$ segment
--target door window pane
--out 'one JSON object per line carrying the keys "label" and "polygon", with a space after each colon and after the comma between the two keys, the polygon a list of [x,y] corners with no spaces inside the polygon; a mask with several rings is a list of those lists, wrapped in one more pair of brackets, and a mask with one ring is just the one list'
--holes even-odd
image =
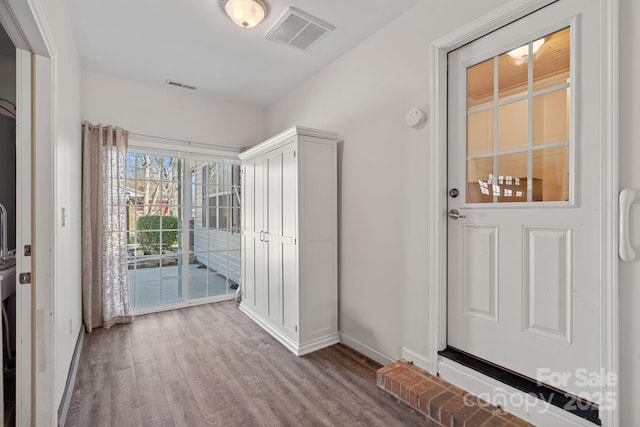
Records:
{"label": "door window pane", "polygon": [[498,202],[527,202],[527,174],[528,152],[498,156],[498,173],[497,184],[499,188],[496,192],[498,195]]}
{"label": "door window pane", "polygon": [[571,58],[570,28],[565,29],[550,35],[545,38],[545,42],[534,56],[533,65],[533,85],[534,91],[537,91],[564,84],[570,83],[570,70],[571,66],[570,62]]}
{"label": "door window pane", "polygon": [[467,160],[467,203],[493,203],[493,156],[486,158]]}
{"label": "door window pane", "polygon": [[545,149],[534,151],[533,156],[533,176],[541,182],[541,201],[569,201],[569,146]]}
{"label": "door window pane", "polygon": [[533,145],[537,146],[542,145],[569,141],[570,101],[570,97],[569,88],[559,90],[533,97]]}
{"label": "door window pane", "polygon": [[190,269],[189,284],[189,298],[192,299],[203,298],[208,296],[207,285],[207,279],[206,270],[203,270],[204,274],[200,274],[196,271],[195,273],[192,268]]}
{"label": "door window pane", "polygon": [[230,208],[226,207],[223,207],[219,208],[219,229],[227,231],[230,230],[230,225],[231,227],[230,220]]}
{"label": "door window pane", "polygon": [[182,300],[182,278],[168,278],[163,280],[162,287],[162,298],[161,303],[165,304],[178,302]]}
{"label": "door window pane", "polygon": [[502,101],[517,97],[526,95],[528,91],[528,61],[526,56],[522,59],[515,60],[509,53],[501,54],[498,58],[498,62],[499,100]]}
{"label": "door window pane", "polygon": [[467,75],[467,80],[468,96],[467,105],[468,109],[472,109],[492,104],[494,96],[494,62],[493,58],[468,68]]}
{"label": "door window pane", "polygon": [[526,148],[528,144],[528,99],[504,105],[499,107],[498,124],[498,147],[500,152],[521,148]]}
{"label": "door window pane", "polygon": [[493,150],[493,109],[491,109],[467,115],[467,156],[474,156],[486,154],[490,154]]}

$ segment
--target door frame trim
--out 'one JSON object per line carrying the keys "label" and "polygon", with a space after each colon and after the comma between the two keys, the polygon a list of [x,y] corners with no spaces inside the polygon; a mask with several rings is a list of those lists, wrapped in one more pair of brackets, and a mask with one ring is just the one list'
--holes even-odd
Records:
{"label": "door frame trim", "polygon": [[[493,11],[433,42],[430,48],[430,102],[432,114],[430,157],[429,190],[433,213],[429,220],[430,275],[428,280],[430,320],[428,331],[429,371],[436,376],[440,371],[440,357],[437,352],[446,347],[447,325],[447,215],[447,69],[448,53],[499,28],[555,2],[557,0],[512,0]],[[603,53],[601,94],[603,101],[601,113],[602,121],[602,167],[601,186],[603,191],[601,216],[602,220],[601,281],[601,357],[606,372],[619,374],[619,321],[618,317],[619,273],[617,221],[618,215],[618,147],[619,29],[619,0],[602,0],[601,35]],[[601,417],[604,426],[619,426],[619,404],[614,409],[602,412]],[[605,391],[619,397],[619,384],[606,386]],[[475,376],[477,381],[484,382],[482,375],[467,371],[466,376]]]}
{"label": "door frame trim", "polygon": [[[16,247],[31,243],[33,250],[29,261],[19,249],[16,268],[18,272],[31,270],[33,283],[27,285],[16,284],[16,305],[18,309],[16,323],[17,344],[16,353],[20,355],[16,368],[16,425],[55,425],[57,416],[55,401],[55,364],[54,315],[56,307],[55,258],[54,250],[57,234],[51,225],[55,210],[52,200],[55,188],[53,169],[55,162],[55,118],[57,114],[56,70],[57,52],[43,9],[38,1],[5,0],[0,2],[0,22],[16,47],[16,94],[18,110],[16,144],[16,153],[20,160],[19,166],[25,169],[25,176],[19,173],[16,178],[17,186],[31,190],[26,198],[17,193],[16,206],[30,210],[22,222],[18,217]],[[36,209],[36,205],[45,208]],[[42,281],[43,286],[36,286]]]}

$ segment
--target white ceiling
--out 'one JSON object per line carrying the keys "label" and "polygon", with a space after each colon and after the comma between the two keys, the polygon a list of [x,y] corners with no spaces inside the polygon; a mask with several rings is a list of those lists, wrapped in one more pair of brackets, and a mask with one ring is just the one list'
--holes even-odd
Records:
{"label": "white ceiling", "polygon": [[[268,0],[269,10],[265,21],[253,29],[245,30],[235,25],[224,13],[217,0],[70,0],[71,13],[82,64],[86,70],[154,84],[162,84],[169,79],[196,86],[199,93],[256,107],[268,106],[306,79],[422,0]],[[275,22],[283,15],[290,5],[336,26],[334,30],[306,51],[266,40],[264,36]]]}

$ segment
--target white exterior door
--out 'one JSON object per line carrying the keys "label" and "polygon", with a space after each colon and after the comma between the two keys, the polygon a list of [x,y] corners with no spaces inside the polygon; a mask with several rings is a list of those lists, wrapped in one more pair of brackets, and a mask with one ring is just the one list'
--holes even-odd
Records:
{"label": "white exterior door", "polygon": [[[448,246],[447,345],[535,380],[541,380],[573,394],[598,392],[601,385],[583,382],[580,372],[598,373],[603,365],[601,347],[601,257],[603,214],[601,188],[601,89],[600,2],[573,0],[561,0],[448,54],[448,71],[448,211]],[[564,381],[551,383],[545,373],[569,374]]]}

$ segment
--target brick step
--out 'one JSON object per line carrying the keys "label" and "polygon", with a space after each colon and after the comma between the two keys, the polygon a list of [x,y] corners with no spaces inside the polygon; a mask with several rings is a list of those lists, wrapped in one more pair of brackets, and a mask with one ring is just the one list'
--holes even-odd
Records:
{"label": "brick step", "polygon": [[534,426],[495,406],[476,397],[471,394],[428,373],[405,360],[402,359],[392,364],[381,368],[377,371],[377,383],[380,388],[417,410],[426,416],[430,425],[446,427],[511,427]]}

